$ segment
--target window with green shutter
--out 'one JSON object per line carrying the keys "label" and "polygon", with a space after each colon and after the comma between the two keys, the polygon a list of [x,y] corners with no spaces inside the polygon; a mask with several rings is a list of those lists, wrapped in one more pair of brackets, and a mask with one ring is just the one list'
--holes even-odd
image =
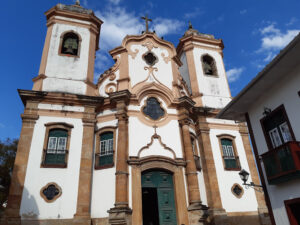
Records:
{"label": "window with green shutter", "polygon": [[45,149],[45,152],[44,165],[65,165],[66,163],[67,144],[68,136],[68,131],[63,129],[53,129],[49,131],[47,149]]}
{"label": "window with green shutter", "polygon": [[98,167],[103,167],[112,166],[114,163],[113,159],[114,149],[113,150],[114,145],[113,132],[105,132],[100,135],[100,150],[98,162]]}
{"label": "window with green shutter", "polygon": [[222,138],[221,141],[223,157],[224,162],[225,166],[225,169],[239,169],[240,167],[239,163],[238,158],[235,154],[233,143],[232,139]]}

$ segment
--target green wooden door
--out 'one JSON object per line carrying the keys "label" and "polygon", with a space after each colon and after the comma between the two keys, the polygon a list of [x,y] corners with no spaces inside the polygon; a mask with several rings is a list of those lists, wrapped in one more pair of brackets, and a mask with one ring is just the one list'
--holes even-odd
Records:
{"label": "green wooden door", "polygon": [[163,171],[149,171],[151,172],[147,172],[142,175],[142,188],[155,188],[157,192],[157,205],[158,209],[159,225],[177,225],[176,218],[176,213],[174,196],[173,179],[173,175]]}

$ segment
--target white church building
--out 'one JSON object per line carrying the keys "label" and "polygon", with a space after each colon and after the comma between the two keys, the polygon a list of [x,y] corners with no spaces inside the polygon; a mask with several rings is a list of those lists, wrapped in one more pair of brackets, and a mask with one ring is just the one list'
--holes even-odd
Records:
{"label": "white church building", "polygon": [[51,224],[142,225],[266,225],[270,223],[263,193],[244,188],[238,174],[242,168],[250,172],[250,180],[259,184],[258,176],[245,123],[214,118],[232,99],[227,81],[223,60],[223,42],[212,35],[202,34],[190,26],[181,38],[177,47],[147,29],[140,35],[128,35],[123,39],[122,44],[109,52],[115,61],[114,65],[101,75],[97,83],[93,83],[95,54],[98,49],[102,21],[94,15],[93,11],[84,8],[78,4],[72,5],[58,4],[45,13],[47,20],[47,33],[38,74],[33,80],[33,90],[18,90],[25,108],[22,117],[22,127],[5,216],[3,224],[47,225]]}

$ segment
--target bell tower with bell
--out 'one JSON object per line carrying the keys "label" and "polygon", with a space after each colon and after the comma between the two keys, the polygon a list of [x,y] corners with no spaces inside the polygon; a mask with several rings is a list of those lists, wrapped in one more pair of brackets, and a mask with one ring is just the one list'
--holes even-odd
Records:
{"label": "bell tower with bell", "polygon": [[94,15],[93,11],[83,8],[78,1],[73,5],[58,4],[45,13],[47,20],[47,33],[45,42],[38,76],[33,79],[33,90],[39,91],[56,92],[60,92],[85,95],[94,95],[95,91],[95,85],[93,84],[94,74],[94,68],[95,54],[99,47],[98,45],[101,25],[103,22]]}
{"label": "bell tower with bell", "polygon": [[218,109],[224,108],[231,99],[231,95],[228,84],[223,61],[223,49],[224,47],[222,39],[215,39],[214,35],[200,33],[200,32],[193,28],[191,23],[189,23],[189,27],[181,39],[177,48],[177,53],[183,64],[179,69],[192,95],[192,99],[195,101],[197,106]]}

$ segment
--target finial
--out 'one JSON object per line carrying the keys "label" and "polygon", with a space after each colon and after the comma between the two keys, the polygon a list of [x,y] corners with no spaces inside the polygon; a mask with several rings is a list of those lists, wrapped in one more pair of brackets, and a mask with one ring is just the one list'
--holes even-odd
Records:
{"label": "finial", "polygon": [[76,0],[75,6],[76,5],[80,6],[80,0]]}
{"label": "finial", "polygon": [[146,33],[149,32],[149,27],[148,23],[149,21],[152,22],[152,19],[149,19],[147,14],[145,17],[141,17],[141,19],[145,20],[146,26]]}
{"label": "finial", "polygon": [[187,28],[192,29],[193,29],[193,27],[191,21],[189,21],[189,27]]}

